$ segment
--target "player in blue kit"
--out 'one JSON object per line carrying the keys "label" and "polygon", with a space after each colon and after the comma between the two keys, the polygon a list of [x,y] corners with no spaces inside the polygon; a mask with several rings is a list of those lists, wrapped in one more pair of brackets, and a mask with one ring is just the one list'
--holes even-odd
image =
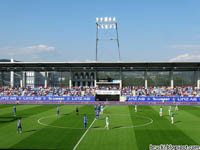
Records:
{"label": "player in blue kit", "polygon": [[96,110],[96,119],[99,119],[99,110]]}
{"label": "player in blue kit", "polygon": [[88,123],[87,118],[85,114],[83,119],[84,123],[84,127],[86,130],[87,126],[87,121]]}
{"label": "player in blue kit", "polygon": [[60,112],[59,106],[57,106],[57,116],[59,116]]}
{"label": "player in blue kit", "polygon": [[16,116],[16,106],[14,106],[13,109],[14,116]]}
{"label": "player in blue kit", "polygon": [[95,112],[96,111],[97,107],[95,103],[94,108]]}
{"label": "player in blue kit", "polygon": [[101,110],[101,105],[99,103],[98,108],[99,114]]}
{"label": "player in blue kit", "polygon": [[[17,124],[17,133],[20,133],[18,132],[22,133],[21,118],[19,118]],[[19,132],[19,130],[20,130],[20,131]]]}

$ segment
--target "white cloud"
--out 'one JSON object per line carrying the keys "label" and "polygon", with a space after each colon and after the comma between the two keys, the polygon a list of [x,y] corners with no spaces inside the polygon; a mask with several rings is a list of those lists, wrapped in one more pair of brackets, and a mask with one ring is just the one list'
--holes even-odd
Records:
{"label": "white cloud", "polygon": [[38,44],[40,45],[34,45],[23,47],[6,47],[0,48],[0,52],[1,54],[0,58],[14,58],[15,60],[24,61],[31,61],[44,59],[48,57],[48,56],[53,54],[53,53],[56,49],[56,47],[44,45],[42,44]]}
{"label": "white cloud", "polygon": [[186,52],[170,59],[169,62],[193,62],[200,61],[200,45],[198,44],[184,44],[180,45],[171,45],[170,47],[174,49],[179,50],[185,51]]}
{"label": "white cloud", "polygon": [[52,46],[50,46],[39,44],[41,45],[36,45],[25,47],[25,49],[31,50],[44,51],[54,51],[56,48]]}
{"label": "white cloud", "polygon": [[198,55],[194,55],[186,53],[184,54],[182,54],[170,59],[169,62],[193,62],[200,61],[200,54]]}

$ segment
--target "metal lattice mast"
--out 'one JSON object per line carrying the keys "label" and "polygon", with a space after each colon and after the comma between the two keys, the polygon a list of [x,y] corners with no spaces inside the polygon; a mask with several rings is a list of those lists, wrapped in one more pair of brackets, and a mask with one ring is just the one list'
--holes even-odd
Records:
{"label": "metal lattice mast", "polygon": [[[96,18],[96,61],[98,61],[98,44],[99,40],[115,40],[117,42],[118,54],[118,58],[119,62],[121,60],[120,51],[119,39],[118,32],[118,27],[117,22],[115,17],[111,18],[112,17],[106,17],[102,18],[102,17],[100,18]],[[99,38],[99,30],[113,30],[114,28],[115,33],[116,33],[114,37],[113,39],[113,37],[103,38]]]}

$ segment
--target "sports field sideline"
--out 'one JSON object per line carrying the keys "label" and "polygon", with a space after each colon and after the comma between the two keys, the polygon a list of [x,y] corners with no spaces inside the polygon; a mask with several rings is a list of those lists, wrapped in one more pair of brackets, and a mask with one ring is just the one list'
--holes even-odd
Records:
{"label": "sports field sideline", "polygon": [[[100,120],[95,120],[95,112],[93,106],[85,105],[80,105],[79,108],[80,114],[76,115],[75,111],[76,105],[64,105],[60,106],[60,116],[56,117],[56,109],[57,105],[17,105],[17,116],[13,117],[13,105],[0,105],[0,148],[25,149],[47,149],[88,150],[149,150],[149,144],[159,145],[162,144],[168,144],[181,145],[185,144],[190,145],[200,145],[200,106],[179,106],[179,111],[175,111],[175,124],[172,126],[168,112],[168,106],[163,106],[163,117],[159,117],[159,112],[160,106],[138,106],[138,112],[134,112],[134,106],[105,106],[104,114],[100,116]],[[22,124],[23,134],[17,134],[17,119],[22,116]],[[105,125],[105,118],[108,114],[110,118],[110,130],[104,129]],[[88,130],[83,129],[83,117],[85,113],[88,119]]]}

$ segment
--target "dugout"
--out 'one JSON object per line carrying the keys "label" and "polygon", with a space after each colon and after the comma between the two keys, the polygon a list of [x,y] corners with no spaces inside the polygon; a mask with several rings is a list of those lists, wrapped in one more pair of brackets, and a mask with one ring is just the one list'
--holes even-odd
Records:
{"label": "dugout", "polygon": [[120,101],[120,95],[96,95],[96,101]]}
{"label": "dugout", "polygon": [[96,101],[120,101],[121,92],[120,90],[121,84],[121,80],[98,80],[100,81],[96,82],[96,86],[98,87],[98,90],[96,90]]}

